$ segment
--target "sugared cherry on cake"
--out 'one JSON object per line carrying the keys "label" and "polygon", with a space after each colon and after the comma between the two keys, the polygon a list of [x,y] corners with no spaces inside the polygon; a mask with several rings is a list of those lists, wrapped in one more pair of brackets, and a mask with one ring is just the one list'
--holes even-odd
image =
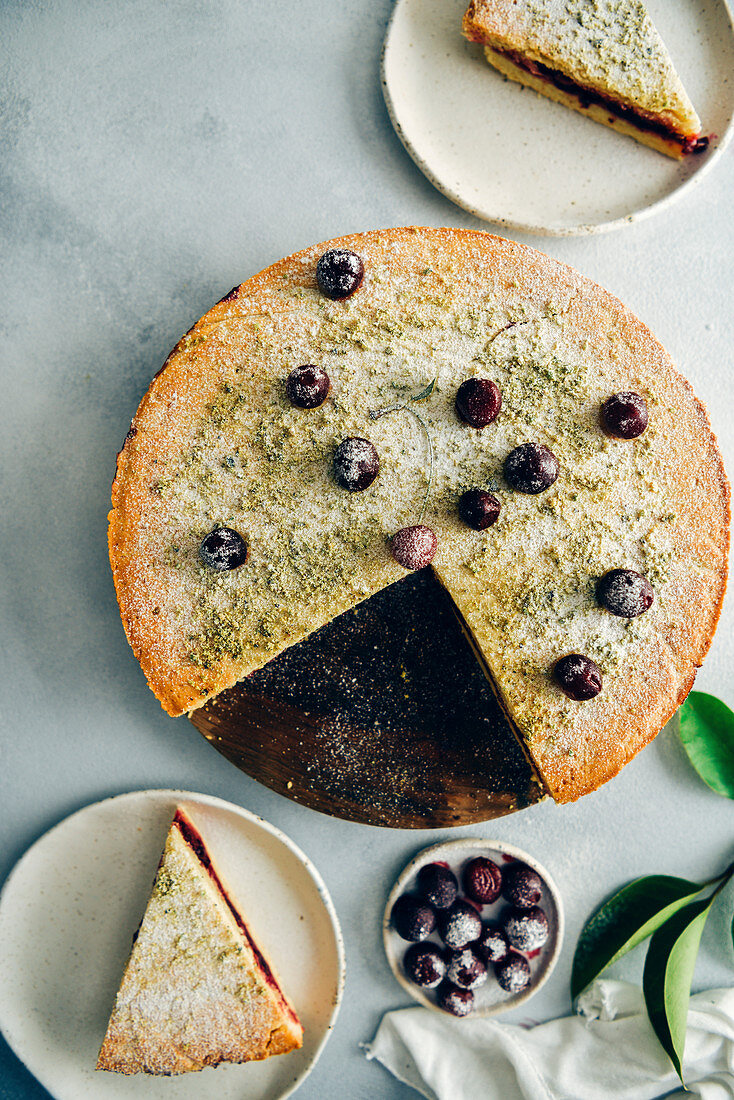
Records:
{"label": "sugared cherry on cake", "polygon": [[407,894],[399,896],[393,907],[391,917],[393,926],[400,937],[408,941],[418,942],[426,939],[436,929],[436,917],[433,909],[418,898]]}
{"label": "sugared cherry on cake", "polygon": [[481,531],[486,529],[497,521],[501,510],[501,504],[497,497],[489,491],[478,489],[470,489],[463,493],[459,500],[458,508],[460,517],[467,526],[477,531]]}
{"label": "sugared cherry on cake", "polygon": [[502,395],[499,387],[495,382],[488,379],[471,378],[465,381],[459,386],[455,400],[455,408],[460,419],[471,427],[481,430],[495,420],[501,409],[502,403]]}
{"label": "sugared cherry on cake", "polygon": [[517,447],[510,452],[504,461],[504,475],[507,482],[512,489],[525,494],[537,495],[550,487],[558,479],[560,467],[557,458],[549,448],[536,442],[528,442]]}
{"label": "sugared cherry on cake", "polygon": [[500,896],[502,885],[502,873],[498,865],[488,858],[480,856],[469,861],[463,870],[462,879],[465,893],[471,898],[482,904],[491,904]]}
{"label": "sugared cherry on cake", "polygon": [[610,435],[623,439],[633,439],[638,437],[644,432],[648,425],[649,419],[647,404],[643,396],[635,392],[622,392],[610,396],[603,404],[601,408],[601,418],[603,426]]}
{"label": "sugared cherry on cake", "polygon": [[477,942],[476,947],[487,963],[496,963],[502,960],[507,955],[509,948],[508,940],[500,926],[493,922],[488,922],[483,928],[482,934]]}
{"label": "sugared cherry on cake", "polygon": [[464,1017],[469,1015],[474,1007],[474,995],[471,990],[460,988],[448,982],[444,982],[439,987],[437,993],[437,1004],[445,1011],[455,1016]]}
{"label": "sugared cherry on cake", "polygon": [[400,529],[390,540],[390,546],[393,557],[403,568],[414,571],[427,567],[434,558],[438,544],[437,536],[431,528],[423,524],[418,524]]}
{"label": "sugared cherry on cake", "polygon": [[455,901],[458,891],[458,880],[450,868],[437,863],[429,863],[420,868],[417,877],[416,890],[422,898],[436,909],[446,909]]}
{"label": "sugared cherry on cake", "polygon": [[407,977],[421,988],[434,988],[439,985],[446,975],[447,965],[442,951],[434,944],[419,942],[408,948],[403,959],[403,968]]}
{"label": "sugared cherry on cake", "polygon": [[360,256],[347,249],[340,248],[329,250],[321,256],[317,264],[316,277],[319,288],[323,295],[333,300],[341,300],[351,296],[361,285],[364,275],[364,265]]}
{"label": "sugared cherry on cake", "polygon": [[631,569],[618,568],[608,571],[596,584],[596,597],[599,604],[614,615],[626,618],[634,618],[649,610],[654,600],[654,592],[651,584],[644,576]]}
{"label": "sugared cherry on cake", "polygon": [[351,492],[362,492],[371,485],[379,472],[380,464],[378,452],[370,440],[360,437],[348,437],[339,444],[334,455],[334,475],[338,484],[343,488]]}
{"label": "sugared cherry on cake", "polygon": [[504,872],[503,891],[503,897],[515,906],[521,908],[530,908],[538,904],[542,900],[543,888],[542,878],[533,870],[522,863],[514,863]]}
{"label": "sugared cherry on cake", "polygon": [[463,899],[458,898],[447,910],[440,911],[438,915],[438,924],[439,932],[446,946],[454,950],[462,948],[479,939],[482,931],[482,922],[476,908]]}
{"label": "sugared cherry on cake", "polygon": [[556,662],[553,671],[553,677],[556,683],[567,696],[575,701],[588,701],[599,694],[602,688],[602,674],[597,664],[590,658],[584,655],[572,653],[563,657]]}
{"label": "sugared cherry on cake", "polygon": [[286,380],[286,395],[293,406],[304,409],[312,409],[321,406],[328,395],[331,385],[329,377],[326,371],[319,367],[311,364],[295,367]]}
{"label": "sugared cherry on cake", "polygon": [[511,951],[504,959],[495,965],[495,975],[501,988],[512,995],[521,992],[529,986],[531,979],[531,971],[529,963],[521,954]]}
{"label": "sugared cherry on cake", "polygon": [[237,532],[231,528],[222,526],[214,529],[205,536],[200,545],[199,556],[204,565],[213,570],[220,572],[232,570],[243,565],[247,558],[247,545],[243,537]]}
{"label": "sugared cherry on cake", "polygon": [[477,952],[470,947],[466,947],[452,954],[449,960],[446,972],[447,979],[453,984],[465,989],[474,989],[485,983],[487,979],[487,969],[486,965]]}
{"label": "sugared cherry on cake", "polygon": [[503,915],[503,926],[506,937],[512,947],[525,953],[537,951],[544,946],[547,941],[549,933],[548,921],[545,912],[537,905],[526,909],[512,908]]}

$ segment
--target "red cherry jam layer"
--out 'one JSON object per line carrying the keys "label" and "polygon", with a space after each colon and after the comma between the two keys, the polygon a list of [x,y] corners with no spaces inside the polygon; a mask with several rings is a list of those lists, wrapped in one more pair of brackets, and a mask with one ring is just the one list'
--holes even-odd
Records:
{"label": "red cherry jam layer", "polygon": [[681,146],[682,155],[699,154],[705,151],[709,144],[709,137],[697,135],[690,137],[681,134],[641,109],[625,105],[597,91],[578,84],[563,73],[509,50],[501,50],[491,47],[493,51],[507,58],[514,64],[538,78],[549,82],[560,90],[577,98],[581,107],[586,110],[591,104],[600,105],[612,115],[620,119],[631,123],[641,130],[661,135],[666,139]]}
{"label": "red cherry jam layer", "polygon": [[296,1013],[286,1000],[267,962],[253,939],[245,922],[229,897],[213,865],[205,844],[199,832],[181,810],[177,808],[173,823],[179,830],[183,838],[210,876],[251,948],[265,979],[276,995],[282,1008],[287,1012],[294,1022],[300,1025],[300,1021]]}

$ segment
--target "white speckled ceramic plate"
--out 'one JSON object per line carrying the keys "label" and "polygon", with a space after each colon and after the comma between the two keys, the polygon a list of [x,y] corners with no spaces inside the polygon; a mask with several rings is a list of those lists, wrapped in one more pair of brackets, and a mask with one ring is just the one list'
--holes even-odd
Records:
{"label": "white speckled ceramic plate", "polygon": [[[397,934],[391,924],[391,911],[398,897],[413,890],[419,870],[428,863],[445,862],[461,880],[462,867],[471,859],[485,855],[503,868],[515,861],[520,861],[537,871],[544,883],[543,895],[539,903],[548,917],[549,937],[542,949],[528,958],[531,970],[531,983],[524,991],[514,994],[505,993],[498,984],[490,966],[488,980],[475,990],[475,1005],[472,1016],[492,1016],[517,1007],[531,998],[548,979],[559,957],[564,935],[564,920],[561,898],[551,876],[545,868],[526,852],[504,842],[480,838],[465,838],[425,848],[411,861],[398,878],[388,898],[383,918],[383,940],[388,960],[398,982],[417,1002],[442,1014],[435,1001],[435,990],[423,990],[408,979],[403,971],[402,958],[410,945]],[[481,919],[495,921],[507,904],[501,897],[497,902],[481,907]],[[433,933],[426,942],[442,943],[438,933]]]}
{"label": "white speckled ceramic plate", "polygon": [[420,169],[446,196],[475,215],[509,228],[551,235],[585,234],[618,228],[662,208],[700,181],[719,157],[732,134],[734,114],[734,32],[726,0],[647,0],[647,5],[702,120],[705,133],[715,135],[706,154],[675,161],[504,78],[485,61],[482,48],[463,39],[460,24],[467,0],[397,0],[385,42],[382,71],[383,87],[390,116],[400,139]]}
{"label": "white speckled ceramic plate", "polygon": [[[127,794],[93,804],[67,818],[37,841],[16,865],[0,896],[0,1027],[14,1051],[57,1100],[103,1100],[114,1097],[179,1100],[278,1100],[291,1094],[310,1072],[334,1025],[343,988],[344,948],[337,918],[323,880],[305,855],[280,831],[240,807],[209,796],[169,790],[152,790]],[[95,1071],[96,1059],[132,939],[145,907],[175,806],[186,805],[263,948],[271,958],[305,1028],[302,1050],[249,1065],[228,1065],[171,1078],[120,1075]]]}

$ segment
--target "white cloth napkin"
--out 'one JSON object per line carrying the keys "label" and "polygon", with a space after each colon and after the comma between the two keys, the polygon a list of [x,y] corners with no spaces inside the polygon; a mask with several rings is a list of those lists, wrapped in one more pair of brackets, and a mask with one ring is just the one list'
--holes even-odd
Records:
{"label": "white cloth napkin", "polygon": [[626,982],[599,979],[578,1000],[578,1014],[528,1028],[500,1023],[492,1019],[453,1019],[421,1007],[391,1011],[383,1017],[373,1042],[365,1047],[368,1059],[377,1058],[386,1068],[429,1100],[656,1100],[662,1096],[683,1100],[697,1096],[705,1100],[734,1100],[734,989],[717,989],[693,995],[690,1002],[684,1069],[688,1092],[684,1092],[648,1021],[640,988]]}

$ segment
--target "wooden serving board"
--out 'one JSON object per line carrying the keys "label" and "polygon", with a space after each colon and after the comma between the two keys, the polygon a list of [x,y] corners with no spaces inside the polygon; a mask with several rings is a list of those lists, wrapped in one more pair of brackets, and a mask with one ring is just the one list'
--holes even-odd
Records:
{"label": "wooden serving board", "polygon": [[519,810],[543,797],[543,789],[508,724],[454,614],[450,600],[428,569],[405,578],[339,617],[194,713],[190,720],[219,751],[249,775],[287,797],[332,816],[368,824],[401,828],[449,827],[478,822]]}

